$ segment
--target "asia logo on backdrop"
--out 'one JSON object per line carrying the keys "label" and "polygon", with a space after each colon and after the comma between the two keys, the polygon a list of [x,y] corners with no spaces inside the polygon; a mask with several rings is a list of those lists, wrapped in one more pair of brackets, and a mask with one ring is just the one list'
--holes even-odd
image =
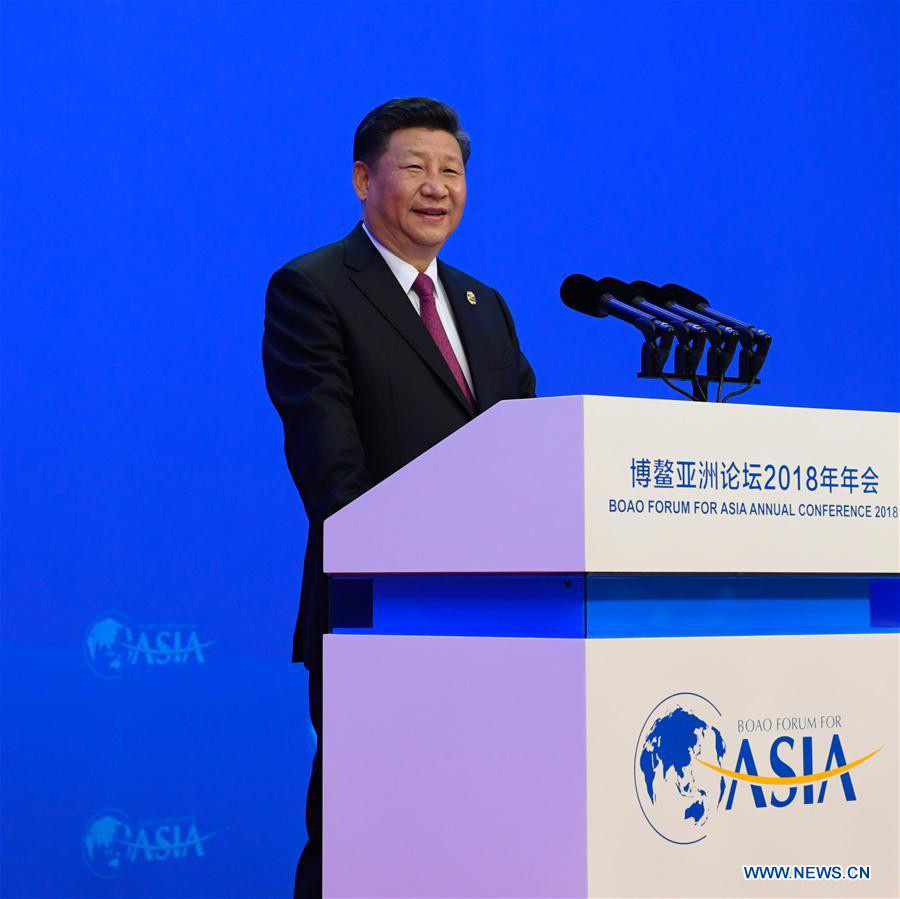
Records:
{"label": "asia logo on backdrop", "polygon": [[86,630],[83,645],[85,659],[91,670],[99,677],[106,679],[121,677],[127,670],[141,666],[203,664],[206,660],[205,650],[217,640],[202,640],[196,624],[132,624],[124,614],[118,611],[105,611],[95,617]]}
{"label": "asia logo on backdrop", "polygon": [[82,851],[84,860],[90,871],[98,877],[109,878],[120,876],[131,864],[168,862],[189,857],[205,857],[204,845],[215,833],[202,833],[195,816],[151,819],[132,822],[127,814],[117,809],[104,809],[89,821],[82,838]]}
{"label": "asia logo on backdrop", "polygon": [[783,808],[795,803],[807,805],[855,801],[858,797],[850,772],[873,757],[879,748],[848,762],[841,734],[842,718],[836,714],[737,720],[737,733],[726,737],[720,710],[709,700],[697,693],[684,692],[667,696],[650,712],[639,734],[634,757],[634,783],[641,810],[655,832],[671,843],[693,844],[708,837],[710,823],[720,815],[729,813],[746,793],[746,809]]}

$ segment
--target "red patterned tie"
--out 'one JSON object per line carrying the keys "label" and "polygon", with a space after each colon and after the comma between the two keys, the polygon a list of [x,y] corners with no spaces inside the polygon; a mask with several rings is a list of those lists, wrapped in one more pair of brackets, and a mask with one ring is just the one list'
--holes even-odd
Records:
{"label": "red patterned tie", "polygon": [[436,306],[433,282],[427,274],[419,273],[412,286],[413,291],[420,297],[420,315],[425,326],[444,358],[470,408],[474,412],[475,406],[474,399],[464,376],[458,360],[454,352],[441,322]]}

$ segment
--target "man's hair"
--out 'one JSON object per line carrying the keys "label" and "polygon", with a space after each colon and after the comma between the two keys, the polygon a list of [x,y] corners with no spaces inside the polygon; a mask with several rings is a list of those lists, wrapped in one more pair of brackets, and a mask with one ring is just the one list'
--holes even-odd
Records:
{"label": "man's hair", "polygon": [[464,165],[468,162],[471,150],[469,135],[460,127],[458,115],[453,108],[439,101],[424,96],[389,100],[368,113],[357,128],[354,139],[354,161],[361,161],[373,168],[387,148],[392,133],[401,129],[417,127],[448,132],[455,137],[460,147]]}

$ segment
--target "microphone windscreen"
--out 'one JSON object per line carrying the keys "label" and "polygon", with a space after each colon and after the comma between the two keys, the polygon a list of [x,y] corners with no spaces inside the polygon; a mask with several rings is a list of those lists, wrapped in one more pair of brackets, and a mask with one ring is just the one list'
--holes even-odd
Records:
{"label": "microphone windscreen", "polygon": [[598,291],[596,281],[588,276],[576,273],[565,278],[560,288],[560,297],[567,306],[579,312],[597,317],[606,317],[608,313],[603,310],[599,302],[602,291]]}
{"label": "microphone windscreen", "polygon": [[660,305],[669,300],[665,293],[661,288],[646,281],[637,280],[632,282],[630,286],[636,291],[638,295],[653,303]]}
{"label": "microphone windscreen", "polygon": [[598,288],[604,293],[608,293],[617,299],[623,302],[630,303],[639,293],[629,284],[616,278],[608,277],[600,278],[596,283]]}
{"label": "microphone windscreen", "polygon": [[690,309],[695,309],[702,305],[708,305],[707,299],[699,294],[679,285],[670,283],[665,285],[660,289],[668,296],[670,300]]}

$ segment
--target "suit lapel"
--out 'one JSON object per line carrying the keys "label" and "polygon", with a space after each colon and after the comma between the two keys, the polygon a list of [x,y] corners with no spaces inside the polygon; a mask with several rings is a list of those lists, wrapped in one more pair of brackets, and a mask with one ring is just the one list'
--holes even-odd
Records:
{"label": "suit lapel", "polygon": [[433,339],[417,314],[409,298],[403,291],[389,267],[363,230],[361,222],[344,241],[344,264],[350,269],[349,276],[366,297],[401,335],[443,383],[465,410],[469,412],[469,407],[452,374]]}
{"label": "suit lapel", "polygon": [[489,342],[481,320],[479,307],[470,303],[466,296],[467,290],[464,282],[457,272],[438,260],[438,271],[440,279],[447,293],[466,356],[473,383],[477,407],[481,411],[493,404],[492,380],[490,376],[489,361],[495,354]]}

